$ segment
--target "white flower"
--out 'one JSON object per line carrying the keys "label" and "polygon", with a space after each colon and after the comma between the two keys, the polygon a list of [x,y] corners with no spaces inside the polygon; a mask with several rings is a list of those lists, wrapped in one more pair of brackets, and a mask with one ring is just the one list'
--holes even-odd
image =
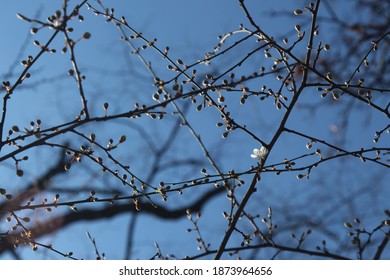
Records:
{"label": "white flower", "polygon": [[256,158],[260,160],[260,159],[264,159],[265,157],[268,153],[268,149],[265,147],[263,146],[259,149],[254,148],[256,149],[254,149],[252,154],[251,155],[252,158]]}

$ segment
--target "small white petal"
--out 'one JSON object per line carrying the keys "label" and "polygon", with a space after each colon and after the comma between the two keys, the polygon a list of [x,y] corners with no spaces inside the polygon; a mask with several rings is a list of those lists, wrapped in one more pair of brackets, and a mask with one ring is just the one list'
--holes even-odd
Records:
{"label": "small white petal", "polygon": [[262,146],[260,149],[260,153],[264,156],[268,154],[268,151],[266,147]]}
{"label": "small white petal", "polygon": [[251,154],[251,158],[258,158],[256,159],[261,160],[265,158],[265,157],[268,153],[268,149],[266,147],[262,146],[261,147],[260,149],[253,149],[253,154]]}
{"label": "small white petal", "polygon": [[268,149],[265,147],[263,146],[259,149],[255,148],[254,150],[253,148],[253,154],[251,156],[252,158],[256,158],[260,160],[260,159],[264,159],[265,157],[268,153]]}

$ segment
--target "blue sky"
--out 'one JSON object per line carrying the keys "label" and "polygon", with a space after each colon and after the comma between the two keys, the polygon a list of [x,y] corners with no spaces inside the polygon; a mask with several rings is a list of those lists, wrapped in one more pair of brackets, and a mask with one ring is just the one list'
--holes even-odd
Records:
{"label": "blue sky", "polygon": [[[286,173],[279,176],[270,173],[264,174],[259,192],[254,195],[249,209],[265,217],[268,205],[274,207],[275,219],[284,222],[285,216],[302,217],[302,223],[310,218],[327,222],[344,239],[348,238],[341,222],[353,218],[349,214],[364,215],[369,225],[375,225],[380,212],[388,206],[385,184],[389,177],[386,168],[381,169],[370,163],[364,165],[354,158],[323,165],[312,171],[310,181],[295,179],[297,173]],[[250,27],[237,1],[162,1],[104,1],[105,5],[115,7],[116,16],[124,16],[130,25],[149,39],[157,38],[157,45],[162,49],[169,45],[171,57],[190,64],[200,59],[217,44],[219,35],[238,29],[240,24]],[[148,71],[120,38],[120,33],[113,25],[94,15],[84,7],[80,12],[85,18],[83,23],[74,22],[74,40],[86,32],[92,33],[91,39],[82,41],[75,47],[80,70],[88,77],[84,84],[93,115],[103,115],[102,103],[110,102],[109,112],[113,114],[124,111],[136,102],[153,104],[152,95],[155,91]],[[10,101],[9,112],[5,127],[17,124],[21,127],[28,126],[31,120],[41,119],[47,127],[72,119],[81,109],[75,83],[66,75],[71,66],[68,54],[60,54],[64,41],[60,36],[53,41],[56,54],[44,54],[32,70],[31,83],[23,84]],[[373,132],[386,126],[389,120],[374,111],[368,118],[356,109],[350,110],[348,131],[337,132],[335,128],[340,127],[342,112],[337,103],[328,99],[321,99],[318,92],[308,90],[302,97],[300,107],[292,114],[288,127],[331,142],[346,139],[348,148],[355,150],[372,145]],[[12,70],[13,77],[5,76],[19,55],[24,57],[39,51],[32,41],[45,42],[53,31],[41,29],[34,37],[28,36],[31,24],[17,19],[16,12],[32,18],[36,16],[43,20],[61,7],[63,1],[13,1],[5,3],[0,34],[3,39],[0,48],[0,78],[14,80],[23,68],[18,62]],[[130,217],[125,214],[114,218],[91,223],[75,224],[42,240],[54,244],[60,251],[73,251],[78,258],[94,258],[92,245],[84,232],[89,231],[96,239],[100,250],[110,259],[123,258]],[[150,136],[149,141],[157,146],[164,141],[178,118],[171,115],[158,122],[142,119],[132,125],[121,121],[111,124],[90,125],[83,129],[84,133],[96,132],[98,139],[102,141],[125,134],[129,138],[124,149],[112,153],[129,163],[133,172],[145,176],[153,157],[147,143],[139,134],[139,126]],[[217,128],[218,113],[208,108],[200,114],[191,106],[187,117],[225,172],[232,169],[244,171],[257,162],[249,157],[253,149],[260,145],[246,134],[234,133],[221,143],[222,128]],[[154,242],[158,243],[164,253],[174,253],[179,258],[196,253],[195,233],[185,232],[192,224],[185,218],[175,221],[160,220],[150,215],[142,215],[137,221],[134,239],[133,258],[150,258],[155,252]],[[282,115],[269,100],[261,103],[255,102],[240,106],[234,97],[227,97],[227,101],[237,121],[245,124],[266,142],[270,141]],[[303,1],[279,1],[247,1],[254,18],[264,31],[276,37],[295,35],[294,26],[300,19],[287,16],[270,16],[271,11],[287,11],[291,16],[294,9],[303,7]],[[29,150],[30,161],[24,165],[26,175],[21,179],[14,176],[14,164],[10,161],[0,163],[3,185],[16,192],[24,185],[26,178],[32,180],[41,174],[59,153],[49,148]],[[227,227],[221,213],[230,205],[222,195],[207,204],[200,221],[203,236],[215,249],[221,240],[221,234]],[[84,164],[82,168],[71,171],[71,175],[58,178],[53,184],[58,187],[88,189],[91,184],[102,190],[108,186],[117,187],[115,180],[98,175],[98,168]],[[282,162],[284,158],[293,158],[307,152],[304,139],[287,135],[280,139],[270,155],[269,164]],[[202,151],[188,130],[182,130],[178,143],[164,160],[201,157]],[[179,171],[170,169],[158,175],[154,182],[178,180],[201,175],[199,171],[184,168]],[[234,61],[255,42],[247,42],[246,47],[208,66],[197,66],[198,72],[217,71]],[[173,76],[166,68],[168,63],[150,49],[143,52],[159,77]],[[243,73],[257,72],[265,57],[262,52],[238,70]],[[28,247],[20,256],[28,259],[61,258],[43,249],[33,253]],[[190,191],[182,196],[172,195],[167,200],[175,207],[192,200],[198,191]],[[308,202],[315,202],[322,210],[328,207],[326,200],[333,207],[338,204],[338,209],[328,210],[329,217],[322,217],[322,211],[315,212],[316,207],[306,208]],[[265,84],[270,87],[279,85],[274,76],[251,84],[255,88],[259,89]],[[370,192],[370,183],[378,177],[377,194]],[[371,205],[371,199],[376,205],[366,213],[356,205]],[[357,193],[361,190],[365,195],[356,195],[353,203],[347,203],[352,190]],[[330,40],[331,29],[325,29],[320,38]],[[331,105],[309,108],[309,104],[322,104],[326,102]],[[383,135],[382,146],[389,145],[388,136]],[[240,241],[240,236],[232,238],[232,245]],[[232,37],[230,44],[242,37]],[[211,170],[211,166],[205,161],[206,170]],[[245,190],[238,190],[238,196],[242,196]],[[78,1],[68,1],[72,7]],[[314,233],[319,239],[322,233]],[[244,177],[248,183],[251,177]],[[1,258],[11,258],[5,254]],[[318,144],[319,149],[327,150]]]}

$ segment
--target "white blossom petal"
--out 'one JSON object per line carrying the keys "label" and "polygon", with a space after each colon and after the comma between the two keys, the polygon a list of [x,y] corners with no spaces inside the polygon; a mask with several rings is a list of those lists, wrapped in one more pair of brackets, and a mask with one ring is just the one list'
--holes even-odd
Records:
{"label": "white blossom petal", "polygon": [[252,159],[253,158],[256,158],[260,160],[265,158],[265,157],[268,153],[268,149],[265,147],[263,146],[259,149],[255,148],[254,150],[253,148],[253,154],[251,154]]}

